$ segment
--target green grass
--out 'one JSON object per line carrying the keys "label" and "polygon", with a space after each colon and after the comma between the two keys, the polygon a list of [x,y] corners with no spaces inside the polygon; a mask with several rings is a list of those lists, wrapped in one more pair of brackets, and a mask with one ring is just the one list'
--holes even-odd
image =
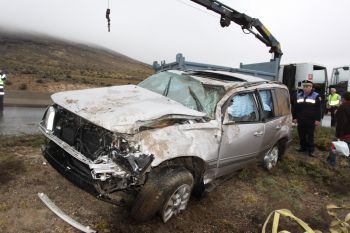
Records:
{"label": "green grass", "polygon": [[335,137],[335,130],[334,128],[324,127],[316,127],[315,134],[315,145],[321,150],[328,150],[329,147],[332,141]]}
{"label": "green grass", "polygon": [[35,134],[31,135],[30,134],[28,135],[8,136],[0,136],[0,147],[2,148],[18,146],[25,146],[39,148],[43,143],[44,145],[45,138],[43,135],[39,134]]}

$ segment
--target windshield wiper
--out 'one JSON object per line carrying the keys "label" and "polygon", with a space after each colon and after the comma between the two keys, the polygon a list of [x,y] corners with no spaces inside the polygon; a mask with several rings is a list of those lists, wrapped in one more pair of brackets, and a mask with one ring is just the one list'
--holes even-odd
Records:
{"label": "windshield wiper", "polygon": [[190,87],[188,87],[190,94],[195,101],[196,102],[196,106],[198,111],[203,112],[203,108],[204,109],[198,98],[195,93],[194,93]]}
{"label": "windshield wiper", "polygon": [[167,96],[169,91],[170,86],[172,79],[172,75],[169,79],[168,83],[167,84],[166,88],[163,93],[163,96]]}

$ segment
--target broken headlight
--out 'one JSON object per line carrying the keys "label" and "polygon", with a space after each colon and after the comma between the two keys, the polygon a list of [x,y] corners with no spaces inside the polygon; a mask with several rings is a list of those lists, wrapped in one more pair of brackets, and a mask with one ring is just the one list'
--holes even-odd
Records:
{"label": "broken headlight", "polygon": [[113,144],[111,155],[112,160],[123,167],[127,170],[134,174],[139,174],[144,172],[149,166],[154,159],[153,155],[141,153],[139,147],[136,143],[129,142],[125,139],[119,136],[116,136],[112,144]]}

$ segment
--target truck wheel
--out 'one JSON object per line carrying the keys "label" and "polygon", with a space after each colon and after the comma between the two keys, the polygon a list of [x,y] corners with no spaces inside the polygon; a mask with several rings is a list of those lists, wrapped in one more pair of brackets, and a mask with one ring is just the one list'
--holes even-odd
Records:
{"label": "truck wheel", "polygon": [[271,170],[274,166],[275,167],[279,158],[280,153],[278,144],[276,144],[265,154],[264,159],[264,166],[267,170]]}
{"label": "truck wheel", "polygon": [[158,212],[162,218],[164,223],[168,221],[173,216],[186,209],[187,204],[190,198],[191,193],[194,181],[192,174],[187,170],[183,168],[164,168],[158,174],[150,174],[149,178],[142,189],[137,196],[133,204],[131,211],[131,215],[135,220],[144,221],[150,219]]}

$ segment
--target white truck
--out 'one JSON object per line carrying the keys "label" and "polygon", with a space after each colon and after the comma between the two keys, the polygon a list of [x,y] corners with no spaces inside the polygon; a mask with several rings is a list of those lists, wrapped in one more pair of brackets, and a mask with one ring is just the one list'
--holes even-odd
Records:
{"label": "white truck", "polygon": [[301,82],[304,80],[309,80],[313,82],[315,91],[321,95],[322,101],[322,116],[326,106],[326,100],[328,84],[327,69],[325,66],[319,64],[311,63],[291,63],[287,64],[281,65],[279,71],[278,80],[287,86],[289,90],[291,95],[291,99],[293,98],[298,90],[301,89]]}
{"label": "white truck", "polygon": [[331,87],[337,88],[336,89],[339,94],[342,94],[347,91],[349,92],[350,90],[350,66],[348,65],[349,66],[345,66],[337,67],[333,68],[330,84],[330,88]]}

